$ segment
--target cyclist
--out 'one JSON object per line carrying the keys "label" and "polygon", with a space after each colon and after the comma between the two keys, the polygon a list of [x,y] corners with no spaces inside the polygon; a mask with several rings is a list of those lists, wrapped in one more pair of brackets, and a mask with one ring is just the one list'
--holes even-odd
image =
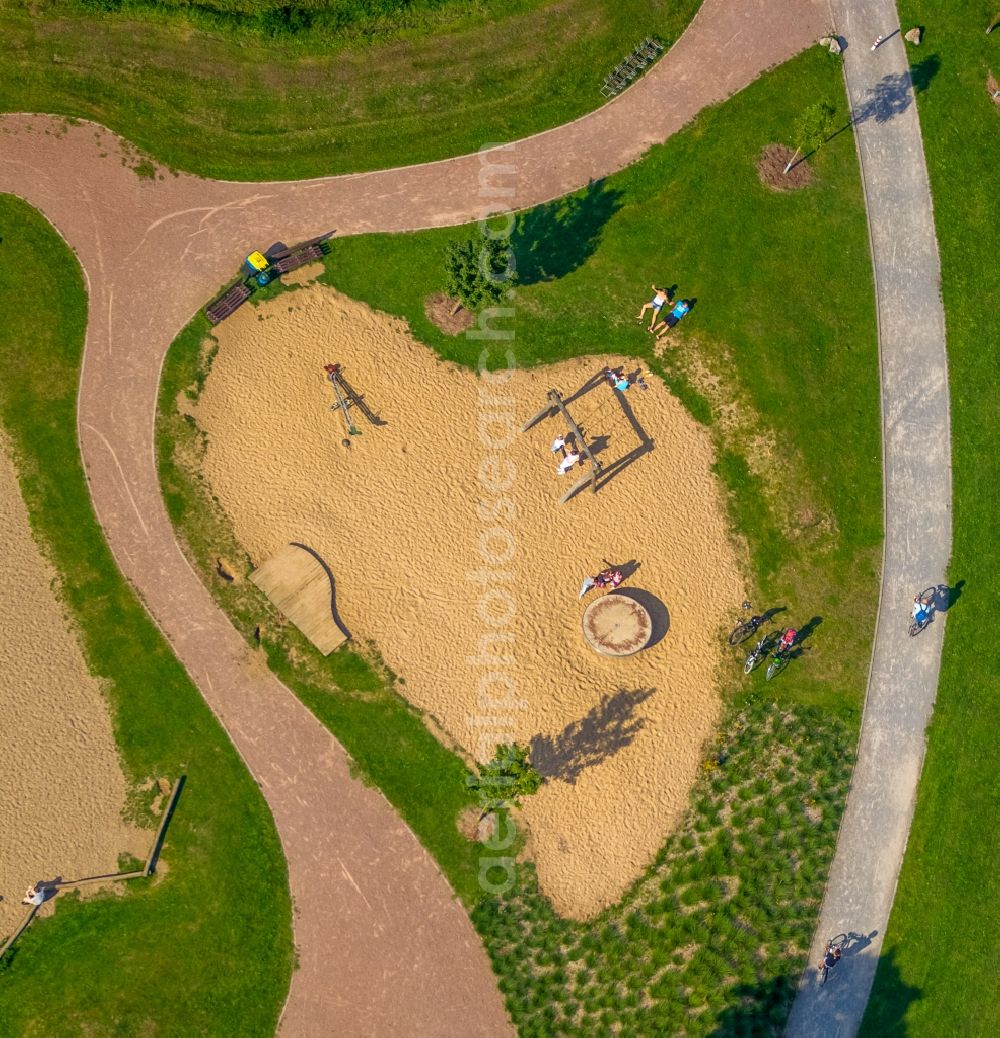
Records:
{"label": "cyclist", "polygon": [[790,651],[794,645],[797,637],[797,631],[793,628],[789,628],[784,633],[776,646],[775,655],[776,657],[784,654]]}
{"label": "cyclist", "polygon": [[842,957],[842,952],[840,947],[832,947],[832,942],[828,941],[821,961],[818,965],[819,971],[827,971],[835,967]]}
{"label": "cyclist", "polygon": [[931,596],[924,598],[918,594],[913,601],[912,615],[914,620],[918,626],[924,626],[930,619],[933,606],[933,600]]}

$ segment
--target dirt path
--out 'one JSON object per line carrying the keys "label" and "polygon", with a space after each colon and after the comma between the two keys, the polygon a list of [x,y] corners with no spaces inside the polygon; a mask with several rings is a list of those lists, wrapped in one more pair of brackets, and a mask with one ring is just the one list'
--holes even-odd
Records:
{"label": "dirt path", "polygon": [[826,11],[817,0],[707,0],[689,30],[649,75],[615,102],[585,118],[486,156],[474,155],[420,167],[297,183],[233,184],[165,174],[164,180],[142,180],[129,168],[130,152],[114,135],[100,127],[37,116],[11,115],[0,118],[0,190],[17,194],[39,209],[73,246],[86,274],[90,295],[87,342],[80,392],[79,434],[95,507],[116,559],[231,736],[268,798],[288,861],[299,968],[293,978],[282,1027],[287,1034],[503,1035],[511,1031],[482,946],[435,864],[379,793],[351,779],[343,749],[279,681],[247,670],[245,646],[179,552],[160,494],[153,450],[153,422],[161,361],[176,333],[253,248],[280,238],[291,242],[333,229],[342,234],[456,224],[496,209],[543,202],[620,168],[688,122],[702,107],[721,100],[809,44],[825,29]]}

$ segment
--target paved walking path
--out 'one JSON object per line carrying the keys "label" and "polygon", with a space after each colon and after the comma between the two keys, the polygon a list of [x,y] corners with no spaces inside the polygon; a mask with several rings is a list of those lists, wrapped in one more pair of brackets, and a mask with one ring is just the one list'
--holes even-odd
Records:
{"label": "paved walking path", "polygon": [[79,399],[79,436],[94,505],[116,559],[228,732],[268,799],[288,863],[298,961],[281,1027],[287,1035],[392,1035],[497,1038],[512,1033],[481,943],[434,863],[379,793],[351,779],[344,750],[282,684],[247,668],[247,648],[188,566],[178,547],[160,495],[154,456],[153,425],[160,367],[169,344],[190,317],[235,270],[243,254],[279,238],[292,242],[335,228],[341,234],[459,224],[492,210],[543,202],[619,169],[680,128],[702,108],[744,87],[768,67],[791,57],[823,32],[826,16],[819,0],[706,0],[698,16],[669,54],[636,86],[594,114],[484,158],[474,155],[425,166],[295,183],[233,184],[167,174],[164,180],[142,180],[122,165],[122,143],[103,128],[36,116],[0,116],[0,190],[20,195],[42,212],[76,250],[89,286],[88,328]]}
{"label": "paved walking path", "polygon": [[897,33],[872,53],[871,44],[879,34],[888,37],[899,25],[893,0],[831,0],[835,27],[846,38],[845,77],[856,122],[856,140],[862,167],[876,283],[882,377],[885,537],[881,600],[858,758],[811,959],[818,963],[826,939],[843,931],[875,936],[849,950],[827,984],[818,988],[814,968],[804,974],[786,1033],[793,1038],[844,1038],[856,1034],[870,993],[909,832],[925,745],[924,733],[935,700],[944,630],[944,614],[916,638],[909,638],[910,604],[915,592],[943,581],[951,549],[951,498],[949,408],[944,317],[940,296],[940,270],[928,178],[903,39]]}

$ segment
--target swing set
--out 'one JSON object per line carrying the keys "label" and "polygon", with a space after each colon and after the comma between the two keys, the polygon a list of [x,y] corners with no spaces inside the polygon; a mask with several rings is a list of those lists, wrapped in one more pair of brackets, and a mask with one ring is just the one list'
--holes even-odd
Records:
{"label": "swing set", "polygon": [[[652,443],[635,421],[629,408],[625,404],[626,412],[641,442],[638,447],[606,468],[596,456],[588,444],[581,427],[570,413],[567,403],[579,398],[597,386],[609,382],[609,369],[605,368],[591,379],[579,390],[565,401],[556,389],[550,389],[547,394],[548,404],[524,423],[519,431],[526,432],[547,418],[561,415],[574,439],[582,456],[589,464],[590,471],[571,486],[560,498],[560,504],[566,503],[589,484],[593,493],[597,492],[602,475],[606,477],[603,483],[636,457],[652,448]],[[589,413],[595,414],[608,404],[600,404]],[[616,384],[612,383],[615,387],[614,397],[620,397],[621,393]],[[641,377],[636,381],[645,388]]]}

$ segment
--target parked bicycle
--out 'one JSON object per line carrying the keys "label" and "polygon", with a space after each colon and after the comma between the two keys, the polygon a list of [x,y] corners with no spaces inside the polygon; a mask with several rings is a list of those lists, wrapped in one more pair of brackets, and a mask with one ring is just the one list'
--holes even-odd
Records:
{"label": "parked bicycle", "polygon": [[771,632],[764,635],[749,652],[746,659],[744,670],[744,674],[750,674],[766,657],[774,641],[775,633]]}
{"label": "parked bicycle", "polygon": [[[756,633],[758,629],[764,622],[764,616],[756,615],[751,615],[748,619],[740,621],[729,636],[729,644],[733,646],[737,646]],[[745,601],[742,606],[743,611],[751,610],[751,602]]]}
{"label": "parked bicycle", "polygon": [[773,656],[766,672],[766,680],[770,680],[783,670],[791,660],[791,652],[794,647],[797,637],[797,631],[792,628],[788,628],[777,643]]}
{"label": "parked bicycle", "polygon": [[909,630],[910,637],[917,635],[932,622],[935,611],[935,598],[938,588],[934,586],[923,590],[913,599],[912,620]]}
{"label": "parked bicycle", "polygon": [[819,982],[821,986],[825,984],[831,970],[840,962],[845,947],[849,939],[849,935],[842,933],[832,938],[828,941],[824,950],[823,957],[817,968],[819,973]]}

